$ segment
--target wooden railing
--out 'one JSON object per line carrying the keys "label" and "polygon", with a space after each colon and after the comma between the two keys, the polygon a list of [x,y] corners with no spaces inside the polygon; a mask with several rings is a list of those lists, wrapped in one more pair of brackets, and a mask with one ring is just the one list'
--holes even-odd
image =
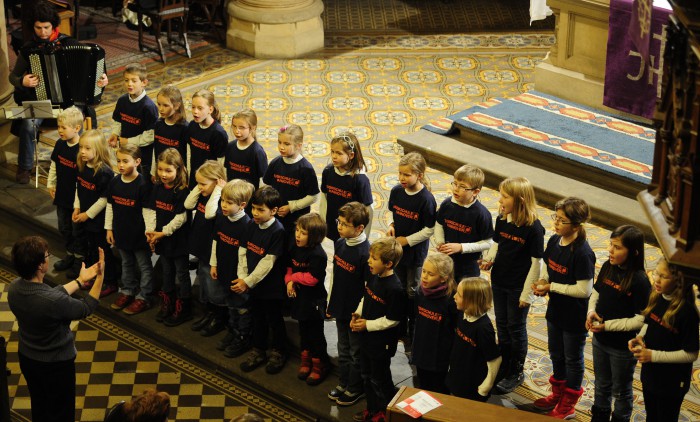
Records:
{"label": "wooden railing", "polygon": [[678,0],[670,0],[673,10],[668,26],[663,68],[662,91],[654,120],[657,129],[652,180],[649,189],[638,194],[638,199],[648,216],[655,234],[666,258],[687,276],[699,280],[700,270],[700,139],[699,135],[700,113],[700,7],[697,3]]}

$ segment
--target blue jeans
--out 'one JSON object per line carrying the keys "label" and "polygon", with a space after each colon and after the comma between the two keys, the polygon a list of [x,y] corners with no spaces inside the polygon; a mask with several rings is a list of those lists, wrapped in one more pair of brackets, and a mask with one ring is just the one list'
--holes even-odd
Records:
{"label": "blue jeans", "polygon": [[18,164],[18,168],[25,170],[31,170],[34,164],[35,142],[35,135],[34,128],[31,121],[35,121],[37,129],[42,123],[44,119],[26,119],[21,121],[19,133]]}
{"label": "blue jeans", "polygon": [[226,306],[228,294],[230,291],[230,283],[226,283],[221,280],[214,280],[211,276],[211,266],[200,259],[197,270],[197,277],[199,281],[200,289],[200,300],[202,304],[210,303],[216,306]]}
{"label": "blue jeans", "polygon": [[252,316],[250,295],[247,293],[238,294],[229,290],[226,299],[226,303],[229,313],[229,327],[247,339],[251,338],[252,330]]}
{"label": "blue jeans", "polygon": [[81,225],[72,222],[72,218],[73,208],[66,208],[58,206],[56,209],[57,215],[57,223],[59,232],[63,238],[66,251],[70,255],[81,257],[85,256],[84,246],[81,241],[84,234],[80,232],[82,229]]}
{"label": "blue jeans", "polygon": [[583,353],[586,339],[586,332],[574,332],[561,329],[547,320],[548,338],[548,346],[553,368],[553,377],[558,380],[566,380],[566,387],[579,391],[584,375],[584,357]]}
{"label": "blue jeans", "polygon": [[191,298],[191,294],[192,286],[189,271],[189,259],[188,254],[176,257],[169,257],[161,256],[160,259],[162,267],[162,276],[163,280],[162,287],[163,292],[168,293],[173,293],[177,289],[177,297],[181,299],[187,299]]}
{"label": "blue jeans", "polygon": [[[134,296],[139,287],[141,287],[136,299],[149,300],[153,290],[153,269],[151,259],[151,251],[147,249],[131,250],[118,249],[122,263],[121,286],[119,293],[130,296]],[[136,281],[136,265],[140,274],[140,281]]]}
{"label": "blue jeans", "polygon": [[594,406],[609,411],[612,407],[612,399],[615,399],[613,414],[616,420],[629,421],[633,410],[633,377],[637,361],[629,350],[610,347],[599,343],[594,335],[592,343],[592,348],[595,379],[595,397]]}
{"label": "blue jeans", "polygon": [[519,359],[524,361],[527,354],[528,344],[528,339],[526,326],[527,316],[530,307],[519,308],[519,300],[522,289],[514,289],[502,288],[492,285],[493,294],[494,310],[496,321],[498,339],[501,350],[511,359]]}
{"label": "blue jeans", "polygon": [[351,330],[349,325],[351,321],[337,319],[336,324],[338,341],[337,344],[339,359],[338,357],[339,373],[339,384],[352,393],[363,392],[363,383],[361,375],[361,357],[360,342],[361,344],[360,334]]}

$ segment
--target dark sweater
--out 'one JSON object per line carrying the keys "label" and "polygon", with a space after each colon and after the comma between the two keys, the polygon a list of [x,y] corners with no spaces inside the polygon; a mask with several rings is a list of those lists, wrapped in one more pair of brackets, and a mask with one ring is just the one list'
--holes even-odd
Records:
{"label": "dark sweater", "polygon": [[19,329],[19,353],[28,358],[43,362],[56,362],[74,359],[77,353],[74,343],[74,338],[70,328],[70,322],[85,318],[93,312],[100,302],[89,295],[80,300],[69,296],[61,284],[53,288],[43,283],[35,283],[19,278],[12,282],[8,290],[8,302],[11,310],[17,318]]}

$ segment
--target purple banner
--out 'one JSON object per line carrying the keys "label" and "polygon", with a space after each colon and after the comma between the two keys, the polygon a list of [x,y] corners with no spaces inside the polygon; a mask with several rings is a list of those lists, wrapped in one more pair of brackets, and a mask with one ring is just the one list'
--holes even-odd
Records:
{"label": "purple banner", "polygon": [[[645,59],[629,35],[635,25],[630,25],[633,14],[633,0],[611,0],[610,5],[609,34],[608,40],[603,104],[609,107],[636,115],[651,119],[653,115],[657,98],[660,94],[661,73],[663,65],[663,55],[666,39],[666,25],[671,11],[663,8],[653,8],[648,36],[648,60]],[[642,35],[638,28],[637,34]]]}
{"label": "purple banner", "polygon": [[632,41],[633,45],[636,47],[636,51],[640,53],[644,61],[648,63],[651,36],[650,36],[653,0],[634,0],[631,11],[632,15],[628,30],[628,35]]}

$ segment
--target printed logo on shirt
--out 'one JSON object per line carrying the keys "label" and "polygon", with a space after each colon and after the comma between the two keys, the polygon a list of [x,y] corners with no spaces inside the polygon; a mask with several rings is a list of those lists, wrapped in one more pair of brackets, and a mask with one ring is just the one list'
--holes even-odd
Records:
{"label": "printed logo on shirt", "polygon": [[79,185],[88,190],[95,191],[96,189],[96,185],[93,183],[89,182],[82,178],[83,177],[78,176],[77,178]]}
{"label": "printed logo on shirt", "polygon": [[76,169],[78,164],[74,161],[68,159],[59,155],[58,158],[58,164],[68,167],[72,169]]}
{"label": "printed logo on shirt", "polygon": [[425,308],[421,306],[418,306],[418,315],[425,318],[438,322],[442,321],[443,317],[443,315],[437,312],[432,311]]}
{"label": "printed logo on shirt", "polygon": [[407,210],[396,205],[393,206],[393,211],[396,215],[412,220],[417,221],[419,217],[419,213]]}
{"label": "printed logo on shirt", "polygon": [[198,212],[202,212],[200,213],[205,214],[206,208],[206,204],[202,203],[198,203],[197,206],[196,211]]}
{"label": "printed logo on shirt", "polygon": [[171,212],[174,210],[174,204],[173,204],[158,200],[156,200],[155,203],[155,207],[158,209]]}
{"label": "printed logo on shirt", "polygon": [[350,199],[352,198],[352,192],[335,187],[336,186],[327,185],[328,193],[331,194],[341,197],[341,198]]}
{"label": "printed logo on shirt", "polygon": [[477,347],[477,346],[476,342],[465,334],[457,327],[455,330],[456,334],[464,341],[468,343],[473,347]]}
{"label": "printed logo on shirt", "polygon": [[667,330],[670,331],[675,334],[678,334],[679,332],[677,329],[671,326],[662,320],[663,319],[654,313],[649,313],[649,318]]}
{"label": "printed logo on shirt", "polygon": [[[606,277],[603,281],[604,284],[617,291],[622,294],[622,288],[620,284],[618,284],[611,280],[607,278]],[[631,292],[627,292],[626,294],[628,297],[631,296]]]}
{"label": "printed logo on shirt", "polygon": [[334,255],[334,261],[335,265],[346,271],[350,273],[355,273],[356,267],[356,266],[349,263],[337,255]]}
{"label": "printed logo on shirt", "polygon": [[231,170],[236,172],[250,174],[251,170],[249,166],[244,165],[230,161],[228,161],[228,165]]}
{"label": "printed logo on shirt", "polygon": [[136,200],[129,198],[125,198],[113,195],[112,194],[112,199],[115,205],[134,207],[136,203]]}
{"label": "printed logo on shirt", "polygon": [[452,230],[467,234],[470,234],[472,231],[472,227],[470,226],[465,225],[452,220],[445,219],[445,227]]}
{"label": "printed logo on shirt", "polygon": [[164,146],[177,148],[180,144],[179,140],[176,140],[164,137],[160,135],[155,135],[155,141]]}
{"label": "printed logo on shirt", "polygon": [[386,301],[380,297],[375,294],[368,286],[365,286],[366,293],[367,293],[369,297],[370,297],[377,302],[383,305],[387,304],[386,303]]}
{"label": "printed logo on shirt", "polygon": [[517,236],[511,235],[510,233],[504,232],[500,232],[499,234],[502,238],[516,242],[521,244],[525,244],[525,239],[522,238]]}
{"label": "printed logo on shirt", "polygon": [[291,262],[293,267],[300,268],[308,268],[310,264],[309,262],[301,262],[293,258],[292,258]]}
{"label": "printed logo on shirt", "polygon": [[192,146],[201,150],[206,151],[210,151],[210,145],[197,139],[190,137],[190,142]]}
{"label": "printed logo on shirt", "polygon": [[548,267],[552,270],[558,273],[565,275],[568,273],[568,269],[566,266],[559,264],[555,262],[550,258],[548,258]]}
{"label": "printed logo on shirt", "polygon": [[125,114],[126,113],[120,112],[120,118],[122,123],[132,124],[133,125],[140,126],[141,122],[140,118]]}
{"label": "printed logo on shirt", "polygon": [[227,235],[220,231],[219,232],[218,230],[217,235],[220,241],[234,247],[238,247],[239,245],[239,240]]}
{"label": "printed logo on shirt", "polygon": [[300,180],[286,176],[281,175],[277,174],[273,174],[274,180],[278,183],[290,185],[296,187],[300,186]]}
{"label": "printed logo on shirt", "polygon": [[262,257],[265,253],[265,249],[248,241],[246,245],[247,250],[256,254]]}

